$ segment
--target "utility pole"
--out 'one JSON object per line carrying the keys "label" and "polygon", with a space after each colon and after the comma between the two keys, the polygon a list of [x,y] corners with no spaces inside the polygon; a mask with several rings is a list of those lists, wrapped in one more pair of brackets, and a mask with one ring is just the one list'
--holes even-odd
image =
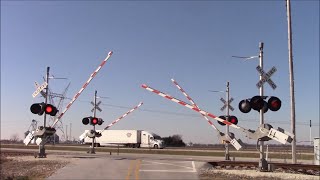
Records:
{"label": "utility pole", "polygon": [[70,123],[70,133],[69,131],[70,135],[69,136],[71,142],[72,138],[71,133],[71,129],[72,123]]}
{"label": "utility pole", "polygon": [[[226,85],[227,86],[226,89],[226,99],[227,103],[226,114],[227,118],[229,118],[229,106],[230,108],[229,104],[230,100],[229,95],[229,82],[227,82]],[[225,160],[230,160],[229,147],[229,143],[226,143],[225,146],[225,151],[226,149],[225,156]],[[227,124],[226,129],[226,135],[229,136],[229,127]]]}
{"label": "utility pole", "polygon": [[310,143],[312,147],[313,142],[312,141],[312,128],[311,119],[310,122]]}
{"label": "utility pole", "polygon": [[[266,171],[268,168],[267,162],[264,157],[264,142],[262,141],[260,141],[260,156],[259,165],[260,171]],[[261,42],[259,44],[259,65],[263,70],[263,48],[264,44],[265,43]],[[260,110],[260,126],[264,124],[264,108],[263,108],[261,109]],[[261,98],[263,95],[264,97],[264,91],[263,84],[262,84],[259,90]],[[263,78],[262,74],[261,73],[260,76],[260,82]]]}
{"label": "utility pole", "polygon": [[[93,113],[93,117],[96,117],[96,110],[97,102],[96,104],[97,94],[97,90],[95,90],[94,99],[94,104]],[[95,147],[94,149],[95,141],[95,137],[93,137],[92,140],[92,145],[89,151],[88,152],[88,153],[93,154],[95,154]],[[93,132],[95,132],[95,125],[93,125]]]}
{"label": "utility pole", "polygon": [[[39,151],[38,158],[46,158],[45,147],[46,140],[46,136],[42,137],[41,136],[41,140],[42,140],[39,146]],[[46,81],[47,85],[45,89],[46,89],[45,99],[45,103],[46,105],[48,101],[49,85],[49,73],[50,67],[47,67],[46,77]],[[46,113],[44,113],[44,128],[46,128]]]}
{"label": "utility pole", "polygon": [[292,163],[295,164],[296,162],[296,133],[295,114],[295,105],[294,86],[294,81],[293,64],[292,45],[292,36],[291,17],[291,9],[290,0],[286,0],[287,15],[288,29],[288,42],[289,62],[289,69],[290,89],[290,93],[291,117],[291,128],[293,136],[292,147]]}
{"label": "utility pole", "polygon": [[68,125],[66,125],[66,141],[68,141]]}

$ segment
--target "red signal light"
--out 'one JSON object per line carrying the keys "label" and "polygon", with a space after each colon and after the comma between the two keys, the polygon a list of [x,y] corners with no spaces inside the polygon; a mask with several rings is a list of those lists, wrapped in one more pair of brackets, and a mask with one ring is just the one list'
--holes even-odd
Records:
{"label": "red signal light", "polygon": [[48,114],[50,114],[53,110],[51,106],[47,106],[45,109],[45,112]]}
{"label": "red signal light", "polygon": [[272,111],[278,111],[281,107],[281,100],[279,98],[272,96],[268,101],[268,108]]}
{"label": "red signal light", "polygon": [[237,117],[233,116],[230,116],[228,120],[230,122],[233,124],[237,125],[238,124],[238,120]]}
{"label": "red signal light", "polygon": [[94,125],[98,124],[98,118],[95,118],[95,117],[91,119],[91,124]]}
{"label": "red signal light", "polygon": [[56,115],[58,111],[57,108],[50,104],[48,104],[46,105],[44,110],[46,114],[48,114],[52,116],[55,116]]}

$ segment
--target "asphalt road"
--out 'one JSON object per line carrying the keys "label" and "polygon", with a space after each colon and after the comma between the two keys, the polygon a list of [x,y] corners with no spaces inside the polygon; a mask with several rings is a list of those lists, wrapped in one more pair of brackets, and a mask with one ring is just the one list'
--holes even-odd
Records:
{"label": "asphalt road", "polygon": [[[199,179],[199,169],[209,166],[206,162],[219,160],[223,161],[225,157],[199,156],[168,155],[152,154],[145,154],[123,153],[118,154],[116,153],[98,152],[95,154],[89,154],[84,151],[72,151],[50,150],[46,150],[47,156],[53,159],[56,158],[62,158],[71,160],[69,164],[52,175],[47,179],[122,179],[137,179]],[[28,151],[37,152],[37,149],[23,149],[1,148],[1,150]],[[258,163],[258,159],[252,158],[238,158],[235,160],[244,161],[249,161],[256,160]]]}
{"label": "asphalt road", "polygon": [[202,162],[189,161],[173,160],[163,160],[151,158],[137,158],[129,156],[108,156],[110,157],[102,156],[94,156],[86,155],[84,156],[72,157],[77,159],[65,167],[59,170],[47,179],[124,179],[128,180],[151,179],[198,179],[198,170],[206,163]]}

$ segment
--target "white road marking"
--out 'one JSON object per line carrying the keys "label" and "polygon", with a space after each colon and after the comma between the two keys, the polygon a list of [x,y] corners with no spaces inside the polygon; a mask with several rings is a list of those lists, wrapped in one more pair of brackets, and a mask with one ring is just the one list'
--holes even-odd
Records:
{"label": "white road marking", "polygon": [[191,173],[197,172],[192,170],[192,171],[175,170],[138,170],[141,172],[175,172],[173,173],[180,172],[178,173],[182,172],[184,173],[187,172],[193,172]]}
{"label": "white road marking", "polygon": [[192,161],[192,165],[193,169],[194,172],[198,172],[196,170],[194,161]]}
{"label": "white road marking", "polygon": [[152,169],[141,169],[138,171],[143,172],[168,172],[181,173],[190,172],[194,173],[198,171],[196,170],[194,161],[192,161],[192,167],[178,165],[170,163],[166,163],[158,162],[147,161],[143,160],[143,162],[147,162],[148,163],[144,163],[140,165],[143,166],[148,165],[146,166],[155,165],[166,165],[178,167],[186,169],[191,169],[189,170],[178,169],[174,170],[170,169],[171,170],[166,170],[160,169],[162,170]]}
{"label": "white road marking", "polygon": [[[191,167],[178,165],[169,163],[153,162],[149,161],[148,161],[143,161],[146,162],[153,164],[160,164],[173,166],[185,168],[190,169],[194,169]],[[144,165],[143,163],[142,165]]]}

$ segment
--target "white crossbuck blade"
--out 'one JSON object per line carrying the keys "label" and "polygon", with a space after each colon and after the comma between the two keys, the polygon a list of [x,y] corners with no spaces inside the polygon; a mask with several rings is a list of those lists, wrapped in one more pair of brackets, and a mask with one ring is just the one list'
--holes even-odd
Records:
{"label": "white crossbuck blade", "polygon": [[[75,95],[71,101],[69,103],[64,110],[54,122],[51,126],[52,127],[56,126],[55,125],[62,117],[75,101],[80,95],[82,92],[88,85],[91,81],[96,75],[99,71],[104,65],[112,55],[113,53],[114,52],[110,51],[107,56],[93,73],[91,74],[89,78],[86,82],[81,88]],[[28,135],[24,140],[25,145],[28,145],[34,137],[34,136],[32,132],[30,136]],[[40,142],[41,144],[42,139],[43,138],[38,138]]]}

